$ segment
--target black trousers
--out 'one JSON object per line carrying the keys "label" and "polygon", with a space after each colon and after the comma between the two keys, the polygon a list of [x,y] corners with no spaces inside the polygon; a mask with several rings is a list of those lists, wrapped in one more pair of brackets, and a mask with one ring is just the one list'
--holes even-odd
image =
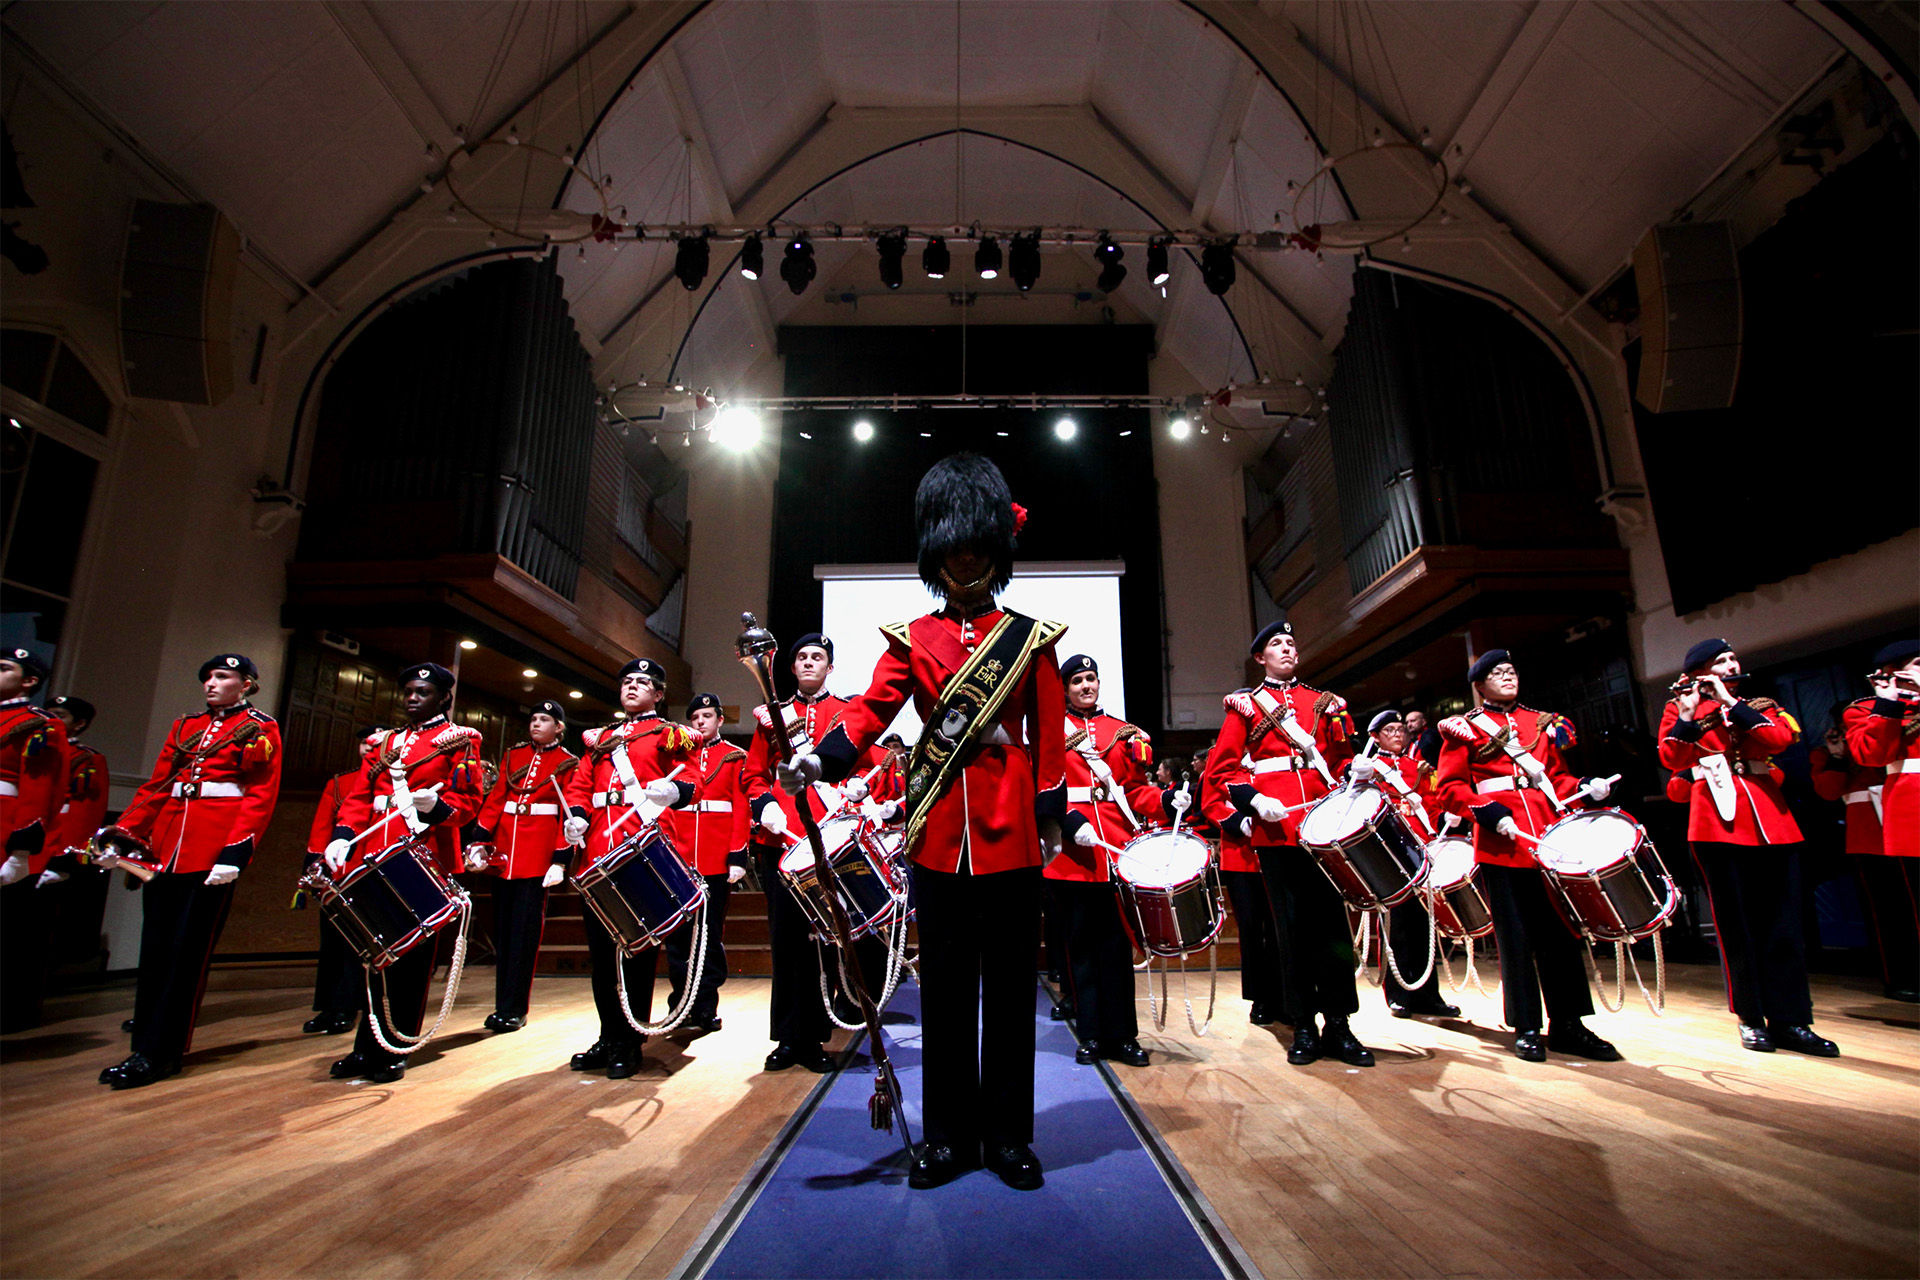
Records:
{"label": "black trousers", "polygon": [[653,990],[659,947],[649,947],[633,958],[620,959],[616,942],[594,911],[583,902],[583,919],[591,966],[591,983],[599,1024],[599,1039],[612,1044],[635,1044],[644,1042],[645,1036],[632,1028],[621,1009],[616,961],[625,969],[628,1004],[635,1017],[642,1021],[651,1021]]}
{"label": "black trousers", "polygon": [[206,972],[233,899],[233,882],[215,888],[205,885],[206,872],[180,874],[163,872],[155,875],[142,889],[143,918],[131,1048],[158,1064],[174,1063],[188,1051],[203,992]]}
{"label": "black trousers", "polygon": [[363,966],[340,930],[329,921],[324,913],[317,913],[319,929],[318,957],[312,1007],[316,1012],[349,1013],[359,1010],[364,1003]]}
{"label": "black trousers", "polygon": [[548,890],[538,876],[511,879],[497,878],[491,886],[494,912],[494,941],[496,956],[494,1011],[503,1016],[524,1018],[529,1011],[531,986],[544,927]]}
{"label": "black trousers", "polygon": [[1043,879],[1042,912],[1042,944],[1045,962],[1050,979],[1061,985],[1069,984],[1068,972],[1071,962],[1068,956],[1069,948],[1064,909],[1046,887],[1054,883]]}
{"label": "black trousers", "polygon": [[1387,937],[1402,973],[1410,977],[1416,976],[1424,969],[1429,969],[1427,979],[1417,988],[1406,989],[1396,979],[1384,956],[1380,959],[1385,972],[1383,988],[1387,1001],[1417,1008],[1429,1008],[1444,1002],[1440,987],[1439,967],[1436,962],[1430,969],[1423,958],[1438,939],[1429,937],[1431,916],[1416,892],[1401,903],[1389,909]]}
{"label": "black trousers", "polygon": [[1263,877],[1260,873],[1222,870],[1220,874],[1232,905],[1240,947],[1241,965],[1241,992],[1244,1000],[1270,1006],[1276,1014],[1283,1012],[1279,953],[1272,908]]}
{"label": "black trousers", "polygon": [[1885,985],[1889,990],[1920,991],[1920,858],[1906,856],[1858,855],[1853,858],[1862,887],[1861,900],[1875,940]]}
{"label": "black trousers", "polygon": [[[723,944],[723,936],[731,890],[727,874],[703,875],[708,890],[707,929],[704,965],[690,1018],[697,1021],[706,1021],[717,1015],[717,989],[727,980],[727,961]],[[666,948],[671,989],[671,1005],[677,1008],[684,993],[694,940],[694,922],[689,920],[668,936]]]}
{"label": "black trousers", "polygon": [[1083,1040],[1094,1040],[1107,1047],[1138,1038],[1138,1026],[1131,944],[1121,915],[1117,892],[1111,882],[1044,880],[1050,910],[1059,917],[1078,1033]]}
{"label": "black trousers", "polygon": [[49,953],[52,919],[60,890],[70,887],[70,881],[42,889],[37,888],[37,876],[32,874],[0,890],[0,1033],[35,1028],[40,1022],[47,974],[52,962]]}
{"label": "black trousers", "polygon": [[1550,1023],[1568,1025],[1594,1012],[1582,954],[1584,942],[1575,936],[1554,908],[1543,872],[1535,868],[1516,868],[1481,863],[1478,875],[1487,892],[1498,946],[1505,1021],[1517,1032],[1542,1030],[1542,999]]}
{"label": "black trousers", "polygon": [[1312,1028],[1316,1013],[1333,1022],[1347,1018],[1358,1009],[1354,953],[1344,901],[1308,851],[1296,846],[1273,846],[1257,850],[1273,914],[1280,964],[1282,999],[1288,1021],[1297,1028]]}
{"label": "black trousers", "polygon": [[1696,841],[1692,847],[1709,894],[1731,1008],[1741,1022],[1750,1026],[1811,1024],[1813,1013],[1805,961],[1799,844],[1748,846]]}
{"label": "black trousers", "polygon": [[[397,1036],[418,1036],[423,1022],[436,954],[436,940],[430,939],[417,945],[386,968],[371,974],[372,1017],[378,1017],[388,1040],[404,1052],[409,1046]],[[358,1026],[353,1051],[375,1061],[392,1057],[375,1038],[369,1019],[363,1017]],[[383,1002],[391,1012],[390,1022],[383,1010]]]}
{"label": "black trousers", "polygon": [[779,850],[767,845],[756,845],[760,878],[766,898],[770,932],[772,972],[769,1038],[781,1044],[822,1045],[831,1035],[832,1027],[819,995],[821,951],[811,938],[811,922],[778,873]]}
{"label": "black trousers", "polygon": [[923,1114],[927,1143],[952,1146],[964,1161],[983,1143],[990,1147],[1031,1144],[1033,1134],[1036,976],[1041,908],[1041,871],[1036,867],[982,875],[939,872],[916,868],[923,1037]]}

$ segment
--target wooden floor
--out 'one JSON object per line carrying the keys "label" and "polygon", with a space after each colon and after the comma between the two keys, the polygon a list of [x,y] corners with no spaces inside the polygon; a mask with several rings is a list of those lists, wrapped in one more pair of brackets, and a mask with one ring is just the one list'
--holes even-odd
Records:
{"label": "wooden floor", "polygon": [[[593,1037],[588,987],[582,979],[540,978],[530,1027],[504,1038],[479,1032],[491,983],[480,970],[443,1036],[396,1087],[326,1080],[345,1038],[301,1036],[306,992],[289,988],[213,991],[186,1074],[148,1089],[113,1094],[93,1077],[124,1053],[125,990],[58,1000],[44,1028],[0,1039],[0,1275],[29,1276],[659,1277],[669,1271],[818,1078],[799,1070],[762,1074],[767,982],[736,978],[722,991],[726,1030],[698,1041],[649,1045],[647,1070],[625,1083],[568,1072],[564,1059]],[[1119,1075],[1265,1276],[1920,1275],[1920,1037],[1914,1009],[1830,980],[1816,986],[1822,1026],[1847,1055],[1833,1062],[1739,1050],[1712,970],[1676,970],[1666,1018],[1635,1011],[1591,1020],[1628,1055],[1624,1064],[1521,1063],[1509,1056],[1494,1005],[1476,995],[1465,1000],[1471,1025],[1391,1021],[1371,988],[1356,1024],[1381,1057],[1375,1070],[1286,1066],[1282,1039],[1247,1024],[1232,973],[1212,1034],[1143,1035],[1156,1064]]]}

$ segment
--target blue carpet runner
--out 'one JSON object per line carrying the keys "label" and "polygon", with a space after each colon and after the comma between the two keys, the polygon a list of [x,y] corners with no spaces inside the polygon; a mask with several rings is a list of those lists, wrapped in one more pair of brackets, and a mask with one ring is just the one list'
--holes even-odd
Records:
{"label": "blue carpet runner", "polygon": [[[905,1154],[896,1136],[870,1128],[867,1106],[874,1070],[865,1062],[840,1074],[705,1272],[708,1277],[914,1277],[1082,1277],[1116,1280],[1222,1276],[1222,1270],[1095,1068],[1074,1063],[1075,1038],[1065,1024],[1050,1021],[1046,996],[1036,986],[1037,1049],[1035,1151],[1045,1168],[1045,1187],[1032,1193],[1009,1190],[991,1172],[977,1171],[930,1192],[907,1188]],[[921,1051],[917,988],[905,983],[888,1010],[887,1041],[901,1080],[916,1141],[924,1137],[919,1112]]]}

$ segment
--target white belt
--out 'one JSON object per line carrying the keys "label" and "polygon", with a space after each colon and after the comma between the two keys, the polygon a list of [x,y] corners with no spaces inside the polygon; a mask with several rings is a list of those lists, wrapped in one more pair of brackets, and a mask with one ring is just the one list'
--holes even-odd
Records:
{"label": "white belt", "polygon": [[616,803],[622,803],[636,807],[645,799],[644,787],[636,786],[630,789],[595,792],[592,796],[592,804],[594,808],[605,808]]}
{"label": "white belt", "polygon": [[172,785],[171,795],[177,799],[183,796],[183,786],[196,786],[198,798],[238,798],[244,795],[244,789],[238,784],[226,782],[204,782],[196,784],[185,784],[177,782]]}
{"label": "white belt", "polygon": [[722,800],[702,800],[697,802],[695,808],[698,813],[730,813],[734,810],[731,802]]}
{"label": "white belt", "polygon": [[514,802],[507,802],[504,806],[504,812],[510,815],[529,815],[536,816],[557,815],[559,811],[559,805],[551,803],[540,803],[522,804]]}
{"label": "white belt", "polygon": [[1484,795],[1500,792],[1526,789],[1527,785],[1526,780],[1510,776],[1503,776],[1486,779],[1474,785],[1476,793]]}
{"label": "white belt", "polygon": [[1252,774],[1258,775],[1276,772],[1293,771],[1301,767],[1296,759],[1290,756],[1280,756],[1244,762]]}
{"label": "white belt", "polygon": [[1885,770],[1888,775],[1911,773],[1920,774],[1920,757],[1892,761],[1885,766]]}
{"label": "white belt", "polygon": [[68,813],[71,808],[71,802],[62,804],[58,812],[63,815]]}
{"label": "white belt", "polygon": [[0,780],[0,796],[17,797],[19,793],[17,785],[12,782]]}
{"label": "white belt", "polygon": [[1875,792],[1879,788],[1871,788],[1846,793],[1842,798],[1844,803],[1848,805],[1866,803],[1871,803],[1875,798]]}
{"label": "white belt", "polygon": [[1091,787],[1067,787],[1066,799],[1069,804],[1082,803],[1094,803],[1095,798]]}

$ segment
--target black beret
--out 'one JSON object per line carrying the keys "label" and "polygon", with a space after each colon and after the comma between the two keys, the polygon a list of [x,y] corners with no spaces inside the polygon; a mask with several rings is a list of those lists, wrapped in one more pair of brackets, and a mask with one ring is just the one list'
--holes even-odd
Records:
{"label": "black beret", "polygon": [[37,655],[24,648],[16,647],[7,651],[6,657],[20,666],[27,674],[36,676],[43,681],[49,677],[49,669],[45,661]]}
{"label": "black beret", "polygon": [[1084,654],[1077,654],[1065,660],[1062,664],[1060,669],[1063,679],[1071,677],[1083,671],[1090,671],[1098,676],[1098,666],[1093,658]]}
{"label": "black beret", "polygon": [[415,681],[425,681],[447,693],[455,687],[456,680],[452,672],[439,664],[428,662],[414,663],[402,670],[398,676],[402,686]]}
{"label": "black beret", "polygon": [[1479,655],[1471,665],[1468,674],[1469,684],[1476,684],[1486,679],[1495,667],[1512,661],[1510,651],[1497,647]]}
{"label": "black beret", "polygon": [[795,641],[790,649],[790,655],[797,657],[801,649],[810,646],[821,647],[826,653],[830,664],[834,661],[834,645],[830,638],[819,632],[813,632],[802,636]]}
{"label": "black beret", "polygon": [[364,741],[378,734],[386,731],[386,726],[376,725],[363,725],[356,732],[356,741]]}
{"label": "black beret", "polygon": [[1710,666],[1719,656],[1733,650],[1733,646],[1723,638],[1712,638],[1695,644],[1686,653],[1682,666],[1683,673],[1690,673],[1696,670]]}
{"label": "black beret", "polygon": [[1920,639],[1909,639],[1894,642],[1880,649],[1874,657],[1873,664],[1876,671],[1900,667],[1920,656]]}
{"label": "black beret", "polygon": [[620,677],[622,681],[629,675],[637,673],[643,675],[658,688],[664,690],[667,684],[667,673],[661,664],[651,659],[637,658],[628,662],[620,671]]}
{"label": "black beret", "polygon": [[67,709],[76,719],[90,723],[95,719],[97,713],[94,704],[82,698],[72,695],[60,695],[50,700],[48,707],[58,709]]}
{"label": "black beret", "polygon": [[1388,708],[1375,715],[1368,724],[1368,733],[1373,734],[1391,725],[1405,723],[1404,716],[1398,709]]}
{"label": "black beret", "polygon": [[692,716],[698,710],[711,708],[722,713],[724,718],[724,708],[717,695],[710,693],[701,693],[696,695],[689,701],[686,713],[690,720]]}
{"label": "black beret", "polygon": [[252,660],[244,655],[235,653],[217,654],[202,663],[199,669],[197,678],[204,681],[212,670],[221,669],[234,671],[250,679],[258,679],[257,667]]}
{"label": "black beret", "polygon": [[551,700],[542,700],[534,705],[531,709],[530,714],[545,714],[560,722],[564,723],[567,717],[564,709],[558,702]]}
{"label": "black beret", "polygon": [[1288,621],[1275,621],[1262,628],[1255,637],[1250,648],[1250,654],[1259,655],[1274,637],[1281,634],[1293,636],[1295,632]]}

